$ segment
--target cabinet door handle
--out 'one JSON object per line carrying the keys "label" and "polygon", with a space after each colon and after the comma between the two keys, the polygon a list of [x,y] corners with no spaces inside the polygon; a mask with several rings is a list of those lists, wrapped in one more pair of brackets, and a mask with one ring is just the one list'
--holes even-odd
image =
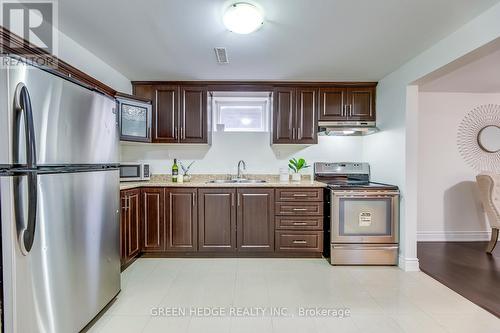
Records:
{"label": "cabinet door handle", "polygon": [[305,194],[293,194],[293,197],[306,197],[309,195]]}
{"label": "cabinet door handle", "polygon": [[237,205],[239,208],[240,204],[240,193],[238,193],[237,196]]}
{"label": "cabinet door handle", "polygon": [[292,128],[292,140],[295,140],[295,128]]}
{"label": "cabinet door handle", "polygon": [[185,132],[184,127],[181,127],[180,130],[180,139],[182,140],[186,138],[185,136]]}
{"label": "cabinet door handle", "polygon": [[174,127],[174,139],[178,139],[178,131],[177,127]]}
{"label": "cabinet door handle", "polygon": [[194,208],[196,205],[197,198],[196,193],[193,193],[193,199],[192,204]]}
{"label": "cabinet door handle", "polygon": [[295,225],[299,226],[300,224],[300,226],[303,225],[307,225],[307,222],[294,222],[293,225]]}
{"label": "cabinet door handle", "polygon": [[352,104],[349,104],[349,117],[352,117],[353,115],[352,108]]}
{"label": "cabinet door handle", "polygon": [[235,204],[234,201],[234,195],[235,194],[231,193],[231,206],[233,206],[233,208]]}
{"label": "cabinet door handle", "polygon": [[302,130],[299,126],[299,128],[297,128],[297,132],[298,140],[302,139]]}
{"label": "cabinet door handle", "polygon": [[307,244],[307,241],[305,240],[295,240],[294,239],[293,244]]}
{"label": "cabinet door handle", "polygon": [[307,208],[293,208],[293,211],[307,211]]}

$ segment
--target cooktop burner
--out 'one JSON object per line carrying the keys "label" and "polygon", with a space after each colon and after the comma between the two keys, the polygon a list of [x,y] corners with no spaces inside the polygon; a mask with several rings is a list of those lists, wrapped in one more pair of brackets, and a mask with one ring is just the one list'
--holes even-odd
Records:
{"label": "cooktop burner", "polygon": [[368,163],[340,162],[342,163],[325,163],[319,162],[314,164],[314,179],[326,183],[330,189],[337,190],[371,189],[390,190],[398,190],[397,186],[374,182],[370,182],[370,168]]}

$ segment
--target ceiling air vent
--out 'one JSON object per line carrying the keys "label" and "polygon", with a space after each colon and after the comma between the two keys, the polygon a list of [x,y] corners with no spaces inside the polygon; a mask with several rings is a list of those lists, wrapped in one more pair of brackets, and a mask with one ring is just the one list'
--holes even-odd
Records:
{"label": "ceiling air vent", "polygon": [[220,47],[218,47],[214,48],[218,64],[228,64],[229,62],[228,55],[227,57],[227,52],[226,48]]}

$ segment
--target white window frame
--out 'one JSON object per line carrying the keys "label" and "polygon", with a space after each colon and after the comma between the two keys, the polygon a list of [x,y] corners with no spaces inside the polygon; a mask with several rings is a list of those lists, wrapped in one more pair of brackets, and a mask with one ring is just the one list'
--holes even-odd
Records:
{"label": "white window frame", "polygon": [[262,110],[261,121],[263,126],[258,129],[256,128],[225,128],[224,132],[269,132],[270,128],[270,98],[254,97],[253,98],[247,97],[239,98],[241,97],[216,97],[213,101],[213,131],[217,133],[217,124],[221,124],[221,109],[228,106],[236,108],[242,107],[242,109],[249,106],[253,108],[257,107]]}

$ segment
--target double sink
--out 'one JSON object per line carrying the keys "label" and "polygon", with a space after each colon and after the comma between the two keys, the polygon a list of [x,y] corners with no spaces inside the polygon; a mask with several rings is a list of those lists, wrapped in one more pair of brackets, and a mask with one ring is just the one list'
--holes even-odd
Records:
{"label": "double sink", "polygon": [[246,163],[242,160],[241,159],[238,163],[237,167],[238,171],[237,176],[236,178],[221,180],[211,180],[206,182],[206,183],[217,184],[237,184],[235,183],[244,184],[253,184],[264,183],[268,182],[266,180],[254,179],[248,179],[242,178],[242,169],[246,171]]}
{"label": "double sink", "polygon": [[262,183],[266,183],[267,182],[266,180],[252,179],[229,179],[227,180],[213,180],[207,181],[207,183],[216,184],[239,183],[246,184]]}

